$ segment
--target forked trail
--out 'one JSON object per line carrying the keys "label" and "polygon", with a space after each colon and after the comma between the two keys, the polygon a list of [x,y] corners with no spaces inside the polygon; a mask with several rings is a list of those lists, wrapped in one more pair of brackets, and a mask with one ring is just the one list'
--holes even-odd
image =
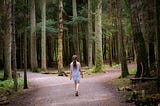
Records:
{"label": "forked trail", "polygon": [[133,104],[129,104],[125,103],[118,93],[116,93],[116,89],[112,86],[111,81],[115,78],[121,73],[117,70],[114,70],[101,74],[90,76],[86,78],[81,79],[79,95],[77,98],[74,94],[74,83],[67,77],[62,77],[51,75],[42,74],[34,73],[28,73],[28,78],[31,84],[31,88],[25,92],[25,93],[10,101],[10,104],[6,105],[8,106],[134,106]]}

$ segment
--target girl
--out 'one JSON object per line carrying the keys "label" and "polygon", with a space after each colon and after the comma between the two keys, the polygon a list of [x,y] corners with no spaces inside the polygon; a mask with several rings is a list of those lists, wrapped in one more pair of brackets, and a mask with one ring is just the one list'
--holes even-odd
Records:
{"label": "girl", "polygon": [[82,78],[83,78],[83,76],[80,64],[77,60],[77,56],[75,55],[72,56],[72,61],[70,65],[70,81],[73,77],[73,80],[75,84],[75,96],[78,96],[79,95],[78,92],[79,87],[80,83],[80,73]]}

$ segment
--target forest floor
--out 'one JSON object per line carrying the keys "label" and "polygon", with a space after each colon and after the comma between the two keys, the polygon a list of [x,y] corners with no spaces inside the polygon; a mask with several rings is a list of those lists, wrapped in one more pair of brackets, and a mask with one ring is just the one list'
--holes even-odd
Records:
{"label": "forest floor", "polygon": [[[28,79],[30,83],[30,87],[22,94],[20,94],[16,97],[11,99],[8,105],[5,106],[134,106],[134,104],[128,103],[126,103],[124,98],[123,97],[120,93],[118,93],[116,88],[113,84],[112,81],[117,78],[120,74],[120,69],[118,68],[110,68],[105,70],[107,71],[104,73],[95,74],[87,76],[82,79],[81,80],[79,92],[79,96],[77,98],[75,95],[74,89],[74,85],[73,81],[69,79],[69,77],[56,76],[52,74],[44,74],[28,72]],[[135,67],[135,64],[131,64],[128,66],[130,70],[130,68]]]}

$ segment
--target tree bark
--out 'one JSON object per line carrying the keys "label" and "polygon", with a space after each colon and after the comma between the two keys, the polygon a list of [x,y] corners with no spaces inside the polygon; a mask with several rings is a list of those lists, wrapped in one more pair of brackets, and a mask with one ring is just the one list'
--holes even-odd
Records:
{"label": "tree bark", "polygon": [[117,8],[118,6],[117,10],[118,9],[117,17],[118,15],[117,19],[118,29],[118,36],[119,42],[118,40],[119,46],[119,57],[120,55],[119,59],[120,58],[122,74],[121,73],[122,77],[127,77],[125,76],[129,75],[127,64],[126,58],[126,54],[124,44],[124,35],[123,30],[122,26],[123,28],[122,23],[121,16],[122,12],[121,1],[119,0],[117,2]]}
{"label": "tree bark", "polygon": [[[135,77],[145,77],[150,76],[149,70],[148,67],[148,56],[146,48],[145,43],[141,30],[140,26],[139,22],[140,23],[138,15],[138,10],[134,11],[133,12],[131,18],[131,25],[133,32],[134,45],[136,53],[137,65],[137,72]],[[130,9],[132,10],[133,8],[137,8],[137,1],[133,2],[135,1],[132,1],[133,4],[130,3]],[[133,7],[134,6],[136,7]]]}
{"label": "tree bark", "polygon": [[[24,13],[24,23],[25,21],[24,28],[24,87],[22,88],[27,89],[28,88],[27,77],[27,31],[26,24],[28,21],[28,19],[26,15],[27,15],[28,11],[28,9],[24,7],[24,8],[26,11]],[[28,0],[25,0],[26,5],[28,6]]]}
{"label": "tree bark", "polygon": [[42,0],[41,14],[42,22],[41,37],[41,67],[43,71],[46,71],[47,70],[46,63],[46,0]]}
{"label": "tree bark", "polygon": [[17,91],[18,89],[17,73],[17,67],[16,54],[16,43],[15,30],[15,0],[12,0],[12,34],[13,40],[12,41],[12,45],[13,49],[12,47],[13,57],[13,72],[14,86],[14,90]]}
{"label": "tree bark", "polygon": [[59,17],[58,22],[59,20],[59,25],[58,40],[58,73],[60,76],[64,74],[62,74],[63,64],[63,50],[62,52],[63,48],[63,40],[62,42],[63,38],[63,15],[62,14],[63,6],[62,2],[63,4],[62,0],[59,0]]}
{"label": "tree bark", "polygon": [[12,78],[11,65],[11,51],[12,35],[12,24],[11,26],[12,20],[12,14],[11,16],[12,12],[12,5],[11,7],[12,1],[10,0],[8,0],[4,2],[6,14],[6,24],[4,36],[4,42],[3,40],[4,44],[4,80],[6,80],[10,78]]}
{"label": "tree bark", "polygon": [[36,31],[36,21],[35,6],[35,0],[30,0],[31,4],[31,17],[30,15],[31,23],[31,69],[32,71],[36,71],[38,67],[37,56],[37,48],[36,43],[37,45]]}
{"label": "tree bark", "polygon": [[92,49],[93,39],[92,41],[93,34],[93,30],[92,17],[92,9],[91,0],[88,0],[88,38],[87,36],[88,40],[88,67],[91,68],[92,68],[93,63],[92,56]]}
{"label": "tree bark", "polygon": [[[80,62],[80,51],[79,42],[78,29],[78,25],[76,22],[73,26],[73,34],[75,37],[74,42],[73,40],[75,53],[78,57]],[[77,17],[77,0],[72,0],[73,13],[73,17]]]}
{"label": "tree bark", "polygon": [[103,63],[102,48],[102,26],[101,21],[102,17],[101,19],[102,13],[102,0],[97,0],[96,3],[95,18],[95,38],[96,36],[95,45],[95,72],[102,72],[103,70]]}
{"label": "tree bark", "polygon": [[156,53],[157,61],[156,59],[157,65],[157,66],[158,80],[157,87],[160,92],[160,25],[159,27],[160,21],[160,1],[159,0],[155,0],[156,12],[156,46],[157,52]]}
{"label": "tree bark", "polygon": [[112,47],[113,49],[112,43],[113,39],[111,35],[109,38],[109,64],[111,68],[112,66]]}

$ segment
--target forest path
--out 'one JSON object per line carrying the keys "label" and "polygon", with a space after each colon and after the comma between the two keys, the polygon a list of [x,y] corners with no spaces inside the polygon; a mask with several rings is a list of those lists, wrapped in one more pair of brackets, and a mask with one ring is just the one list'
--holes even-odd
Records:
{"label": "forest path", "polygon": [[8,106],[133,106],[133,104],[128,104],[123,101],[118,93],[116,93],[116,90],[112,84],[112,80],[117,77],[120,73],[121,72],[117,70],[114,70],[103,73],[91,76],[81,79],[80,88],[78,97],[75,96],[74,91],[74,85],[73,81],[69,80],[69,77],[63,77],[52,75],[34,73],[28,72],[28,78],[31,83],[31,88],[25,92],[25,93],[10,101],[10,104],[6,105]]}

